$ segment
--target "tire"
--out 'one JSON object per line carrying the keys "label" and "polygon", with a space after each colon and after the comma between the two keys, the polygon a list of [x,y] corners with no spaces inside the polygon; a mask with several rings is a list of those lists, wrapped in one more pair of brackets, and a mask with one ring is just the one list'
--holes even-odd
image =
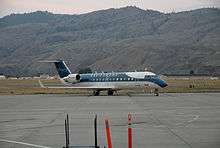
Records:
{"label": "tire", "polygon": [[99,96],[100,95],[100,91],[93,91],[93,95],[95,96]]}
{"label": "tire", "polygon": [[159,96],[159,91],[160,90],[156,89],[154,91],[154,96]]}
{"label": "tire", "polygon": [[113,90],[108,90],[108,95],[111,96],[115,93],[114,92]]}

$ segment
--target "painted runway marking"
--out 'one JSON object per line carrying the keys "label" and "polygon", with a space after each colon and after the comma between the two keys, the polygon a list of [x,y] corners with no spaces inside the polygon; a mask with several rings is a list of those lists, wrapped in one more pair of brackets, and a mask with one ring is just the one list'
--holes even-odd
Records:
{"label": "painted runway marking", "polygon": [[195,117],[191,120],[188,121],[188,123],[190,123],[194,121],[198,120],[199,116],[200,115],[195,115]]}
{"label": "painted runway marking", "polygon": [[[182,125],[188,126],[189,124],[199,119],[200,116],[198,115],[188,115],[191,116],[194,118],[192,119],[187,121],[182,123],[182,122],[176,124],[177,126]],[[180,116],[182,116],[181,114]],[[195,117],[193,117],[193,116],[194,116]]]}
{"label": "painted runway marking", "polygon": [[0,141],[4,142],[17,144],[29,146],[39,148],[51,148],[47,146],[38,145],[27,143],[15,141],[3,139],[0,139]]}

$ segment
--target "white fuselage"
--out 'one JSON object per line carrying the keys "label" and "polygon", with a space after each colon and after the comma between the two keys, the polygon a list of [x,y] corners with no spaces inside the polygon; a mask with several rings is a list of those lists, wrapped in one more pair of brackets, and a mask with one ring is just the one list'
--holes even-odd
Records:
{"label": "white fuselage", "polygon": [[[127,88],[142,87],[155,87],[153,88],[161,87],[165,87],[167,84],[156,75],[154,73],[150,72],[119,72],[117,73],[114,72],[110,73],[99,73],[83,74],[71,74],[66,77],[62,78],[62,82],[66,83],[65,84],[77,87],[99,88],[119,89]],[[80,77],[77,81],[77,75]]]}

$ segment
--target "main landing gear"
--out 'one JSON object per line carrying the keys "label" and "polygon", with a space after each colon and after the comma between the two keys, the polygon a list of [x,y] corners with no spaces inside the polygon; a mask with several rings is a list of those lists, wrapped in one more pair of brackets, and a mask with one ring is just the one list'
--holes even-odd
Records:
{"label": "main landing gear", "polygon": [[[100,94],[100,90],[94,90],[93,93],[94,96],[99,96]],[[108,96],[112,96],[114,93],[114,91],[112,90],[108,90],[107,92]]]}
{"label": "main landing gear", "polygon": [[111,96],[115,93],[114,92],[113,90],[108,90],[108,92],[107,92],[109,96]]}
{"label": "main landing gear", "polygon": [[100,95],[100,91],[99,90],[95,90],[94,92],[93,90],[93,95],[95,96],[99,96]]}

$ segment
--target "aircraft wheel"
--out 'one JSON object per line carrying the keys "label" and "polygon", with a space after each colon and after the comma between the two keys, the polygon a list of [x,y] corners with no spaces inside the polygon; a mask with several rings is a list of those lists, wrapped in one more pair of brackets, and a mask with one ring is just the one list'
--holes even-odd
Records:
{"label": "aircraft wheel", "polygon": [[114,92],[113,90],[108,90],[108,95],[111,96],[115,93]]}
{"label": "aircraft wheel", "polygon": [[154,91],[154,96],[159,96],[159,91],[160,90],[156,89]]}
{"label": "aircraft wheel", "polygon": [[95,96],[99,96],[100,95],[100,91],[93,91],[93,95]]}

